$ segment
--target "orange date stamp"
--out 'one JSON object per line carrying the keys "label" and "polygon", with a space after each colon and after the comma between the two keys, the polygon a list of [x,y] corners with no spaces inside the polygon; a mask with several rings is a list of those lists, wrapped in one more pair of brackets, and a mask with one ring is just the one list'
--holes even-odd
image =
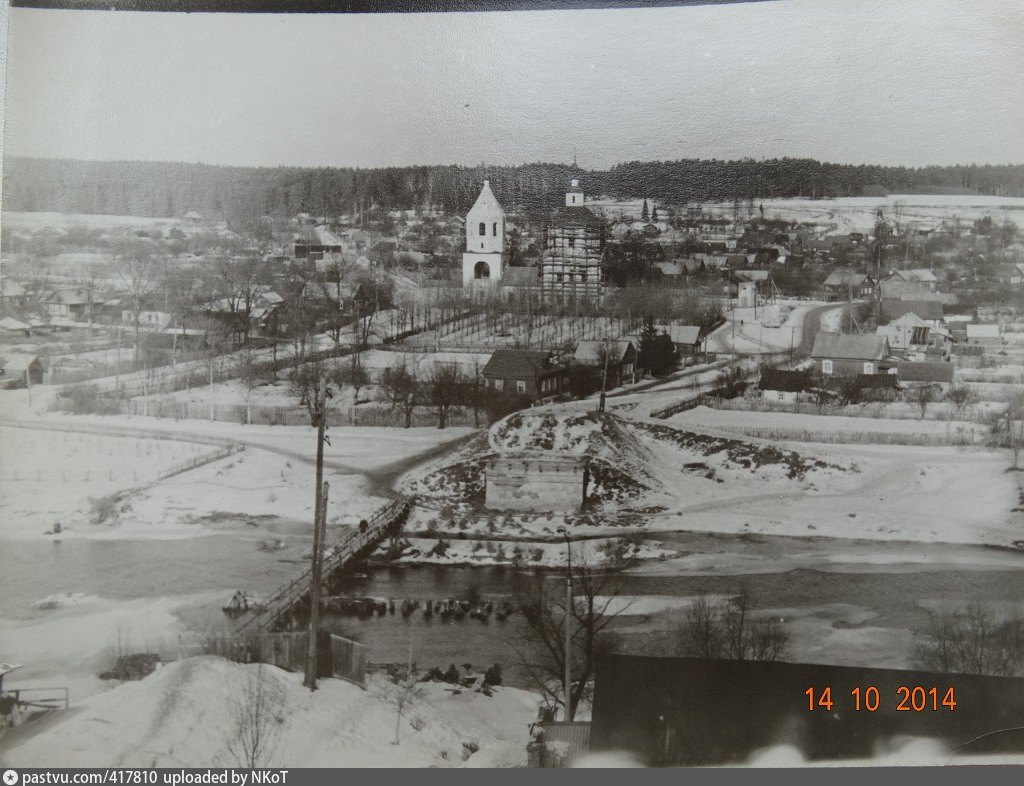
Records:
{"label": "orange date stamp", "polygon": [[[955,688],[951,686],[946,688],[901,685],[896,688],[895,696],[890,697],[898,712],[927,712],[954,711],[957,705]],[[869,685],[865,687],[856,687],[849,691],[850,698],[847,705],[855,711],[877,712],[882,704],[882,693],[877,687]],[[838,691],[835,699],[831,685],[819,688],[810,687],[803,693],[807,698],[807,710],[812,711],[822,710],[830,711],[839,704]]]}

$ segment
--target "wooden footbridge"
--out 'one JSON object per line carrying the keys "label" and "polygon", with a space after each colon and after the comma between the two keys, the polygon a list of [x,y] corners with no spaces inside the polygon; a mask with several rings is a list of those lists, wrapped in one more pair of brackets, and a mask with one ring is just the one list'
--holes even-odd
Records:
{"label": "wooden footbridge", "polygon": [[[329,585],[331,578],[367,556],[384,539],[398,534],[412,506],[412,500],[407,497],[400,497],[383,506],[367,519],[365,528],[361,525],[337,545],[325,547],[321,574],[324,585]],[[312,569],[311,565],[302,574],[280,589],[264,604],[249,611],[249,615],[237,629],[238,632],[266,632],[291,628],[300,615],[308,615],[309,610]]]}

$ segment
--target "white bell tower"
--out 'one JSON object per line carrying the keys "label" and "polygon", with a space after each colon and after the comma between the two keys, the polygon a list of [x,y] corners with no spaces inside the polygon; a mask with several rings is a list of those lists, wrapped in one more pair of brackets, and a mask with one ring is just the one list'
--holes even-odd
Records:
{"label": "white bell tower", "polygon": [[464,289],[479,288],[497,285],[502,277],[504,267],[505,221],[505,214],[490,188],[488,180],[484,180],[482,189],[479,196],[467,215],[465,228],[466,234],[466,248],[463,255],[462,274]]}
{"label": "white bell tower", "polygon": [[582,207],[584,203],[584,195],[579,185],[578,179],[572,179],[570,188],[567,192],[565,198],[565,206],[570,207]]}

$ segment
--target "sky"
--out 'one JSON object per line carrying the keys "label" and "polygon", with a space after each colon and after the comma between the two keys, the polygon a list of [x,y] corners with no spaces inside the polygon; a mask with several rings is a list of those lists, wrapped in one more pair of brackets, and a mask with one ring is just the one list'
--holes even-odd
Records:
{"label": "sky", "polygon": [[596,169],[631,160],[803,156],[836,162],[908,165],[1024,162],[1024,4],[1015,0],[899,0],[780,0],[773,2],[672,8],[439,14],[301,15],[162,14],[14,9],[10,11],[5,155],[112,160],[158,160],[240,165],[371,166],[422,164],[511,164],[535,161],[571,162],[575,147],[580,166]]}

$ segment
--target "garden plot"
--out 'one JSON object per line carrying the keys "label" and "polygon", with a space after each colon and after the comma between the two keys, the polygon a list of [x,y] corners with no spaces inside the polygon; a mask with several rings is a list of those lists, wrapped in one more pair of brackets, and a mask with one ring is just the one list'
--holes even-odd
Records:
{"label": "garden plot", "polygon": [[58,522],[67,533],[86,530],[98,507],[104,507],[102,500],[157,480],[160,474],[217,450],[209,445],[155,438],[121,437],[1,427],[0,432],[0,519],[4,537],[40,538]]}
{"label": "garden plot", "polygon": [[[665,422],[677,428],[717,428],[747,432],[752,436],[760,436],[763,430],[770,430],[818,433],[825,435],[874,433],[887,434],[924,434],[939,437],[956,434],[958,430],[980,436],[985,429],[977,423],[968,421],[849,416],[744,410],[718,409],[701,406],[669,417]],[[908,404],[907,411],[913,412]]]}

